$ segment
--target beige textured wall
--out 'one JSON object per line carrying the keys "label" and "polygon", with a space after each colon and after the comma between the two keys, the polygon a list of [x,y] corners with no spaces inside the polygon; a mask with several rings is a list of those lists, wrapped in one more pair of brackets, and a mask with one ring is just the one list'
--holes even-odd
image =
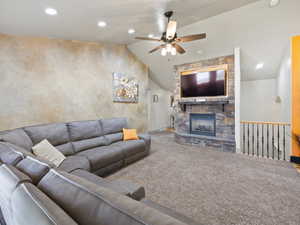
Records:
{"label": "beige textured wall", "polygon": [[[1,79],[0,86],[0,131],[34,124],[103,118],[120,117],[127,117],[131,126],[143,131],[147,130],[147,106],[148,68],[142,63],[123,45],[103,44],[42,38],[17,37],[0,34],[0,75]],[[137,78],[139,82],[139,104],[116,103],[112,102],[112,72],[121,72]]]}

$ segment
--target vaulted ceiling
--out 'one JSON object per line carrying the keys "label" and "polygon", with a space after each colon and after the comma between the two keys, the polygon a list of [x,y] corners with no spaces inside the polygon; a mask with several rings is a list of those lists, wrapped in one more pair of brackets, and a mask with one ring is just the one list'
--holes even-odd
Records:
{"label": "vaulted ceiling", "polygon": [[[129,35],[127,31],[131,28],[136,29],[136,35],[148,35],[149,33],[158,34],[164,30],[165,20],[163,13],[167,10],[176,10],[175,17],[180,21],[179,26],[184,26],[209,17],[243,6],[257,0],[87,0],[89,1],[79,0],[0,0],[0,32],[19,35],[44,36],[63,39],[110,42],[127,44],[134,42],[134,35]],[[49,7],[56,9],[59,13],[55,16],[49,16],[44,13],[44,10]],[[105,21],[108,27],[100,28],[97,25],[98,21]]]}
{"label": "vaulted ceiling", "polygon": [[[148,54],[149,50],[158,45],[156,43],[141,41],[129,45],[129,49],[141,59],[145,64],[149,65],[152,78],[164,88],[170,90],[174,90],[174,75],[173,71],[174,65],[177,65],[226,55],[233,54],[235,47],[240,47],[241,51],[241,60],[242,80],[250,80],[276,78],[277,77],[281,60],[286,50],[289,46],[290,37],[294,35],[300,35],[300,28],[299,24],[300,18],[300,0],[283,0],[277,7],[271,8],[269,6],[270,0],[262,0],[234,10],[220,14],[180,28],[178,31],[179,36],[207,32],[207,39],[183,44],[182,45],[188,52],[183,55],[171,56],[165,57],[161,56],[159,51],[153,54]],[[263,68],[256,69],[257,64],[263,64]]]}
{"label": "vaulted ceiling", "polygon": [[[87,1],[77,0],[68,1],[64,0],[28,0],[24,1],[14,0],[0,0],[0,33],[30,36],[40,36],[71,40],[97,41],[127,44],[131,51],[150,68],[152,78],[166,89],[173,90],[174,84],[173,66],[176,65],[233,53],[234,47],[240,47],[242,54],[242,80],[248,80],[272,78],[276,76],[282,55],[289,42],[289,37],[300,33],[299,23],[300,19],[300,0],[282,0],[280,5],[273,8],[268,7],[270,0],[109,0],[91,0]],[[185,35],[206,32],[208,39],[184,44],[187,51],[185,55],[170,57],[161,57],[158,51],[150,56],[147,52],[158,44],[133,40],[135,36],[146,36],[151,33],[158,37],[164,29],[166,21],[162,14],[168,10],[174,10],[179,26],[178,35]],[[48,7],[57,9],[58,14],[54,16],[46,15],[44,11]],[[98,21],[105,21],[107,25],[104,29],[97,26]],[[263,63],[264,67],[260,70],[255,70],[255,66],[259,63]],[[135,28],[136,34],[128,34],[128,28]]]}

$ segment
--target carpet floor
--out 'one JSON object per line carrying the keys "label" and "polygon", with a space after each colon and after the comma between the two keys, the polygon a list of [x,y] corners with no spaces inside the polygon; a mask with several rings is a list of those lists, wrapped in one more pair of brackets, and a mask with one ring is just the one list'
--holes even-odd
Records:
{"label": "carpet floor", "polygon": [[234,154],[196,147],[176,144],[171,133],[159,133],[152,136],[151,155],[123,169],[108,177],[108,179],[124,178],[143,185],[146,190],[146,198],[172,209],[189,217],[200,224],[207,225],[300,225],[300,173],[288,162],[260,159],[239,154]]}

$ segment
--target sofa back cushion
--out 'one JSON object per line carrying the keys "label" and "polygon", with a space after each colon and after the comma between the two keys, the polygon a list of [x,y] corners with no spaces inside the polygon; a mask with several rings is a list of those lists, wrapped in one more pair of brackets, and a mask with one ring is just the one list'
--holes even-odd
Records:
{"label": "sofa back cushion", "polygon": [[35,126],[25,127],[24,129],[25,131],[31,139],[33,143],[33,145],[39,144],[42,140],[46,139],[66,156],[74,154],[72,146],[70,142],[69,134],[67,126],[65,123],[55,123],[53,124],[39,125]]}
{"label": "sofa back cushion", "polygon": [[29,183],[25,183],[18,186],[11,196],[11,209],[14,225],[26,225],[30,224],[47,225],[76,225],[77,223],[69,216],[58,206],[35,186]]}
{"label": "sofa back cushion", "polygon": [[70,134],[70,138],[72,142],[73,146],[75,152],[79,152],[85,150],[97,147],[106,145],[107,141],[106,140],[103,136],[103,130],[101,125],[99,121],[97,120],[93,120],[95,121],[84,121],[74,122],[68,123],[68,126]]}
{"label": "sofa back cushion", "polygon": [[117,142],[123,140],[123,128],[127,128],[127,122],[126,118],[113,118],[111,119],[102,119],[101,122],[103,128],[103,132],[107,141],[107,145],[109,145],[115,142]]}
{"label": "sofa back cushion", "polygon": [[72,175],[52,169],[39,183],[38,187],[52,199],[75,220],[82,225],[96,225],[100,224],[111,225],[143,225],[147,224],[156,225],[182,225],[182,223],[157,211],[147,207],[140,203],[127,197],[105,188],[96,185],[76,176]]}
{"label": "sofa back cushion", "polygon": [[103,128],[103,132],[105,135],[114,133],[118,133],[122,132],[123,128],[127,128],[127,122],[126,118],[112,118],[110,119],[104,119],[100,120]]}
{"label": "sofa back cushion", "polygon": [[7,165],[0,165],[0,178],[1,182],[0,197],[0,204],[7,224],[20,225],[36,224],[43,225],[75,225],[76,223],[60,208],[50,199],[43,193],[39,190],[31,183],[31,179],[27,176],[14,167]]}
{"label": "sofa back cushion", "polygon": [[26,150],[31,152],[31,148],[33,145],[33,144],[30,138],[22,128],[18,128],[18,129],[11,130],[9,131],[5,131],[0,134],[0,141],[2,141],[10,143],[16,145],[25,149]]}
{"label": "sofa back cushion", "polygon": [[31,182],[31,179],[26,175],[21,172],[14,167],[10,165],[2,164],[0,167],[0,176],[1,186],[0,191],[1,207],[3,206],[4,208],[8,208],[10,207],[6,204],[9,204],[10,198],[12,194],[18,185],[24,182]]}

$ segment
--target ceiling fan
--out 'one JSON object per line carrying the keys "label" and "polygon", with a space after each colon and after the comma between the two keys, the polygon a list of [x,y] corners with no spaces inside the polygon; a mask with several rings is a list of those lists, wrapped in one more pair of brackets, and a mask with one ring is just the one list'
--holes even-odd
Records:
{"label": "ceiling fan", "polygon": [[184,54],[186,51],[178,44],[197,40],[204,39],[206,38],[206,33],[190,35],[181,37],[177,37],[177,23],[175,20],[171,20],[172,14],[173,16],[173,11],[169,11],[164,14],[168,19],[167,30],[163,33],[160,39],[156,38],[144,37],[136,37],[136,39],[141,40],[154,41],[158,42],[162,42],[162,44],[148,52],[151,53],[161,49],[161,53],[164,57],[165,56],[169,53],[173,54],[171,55],[176,55],[177,53]]}

